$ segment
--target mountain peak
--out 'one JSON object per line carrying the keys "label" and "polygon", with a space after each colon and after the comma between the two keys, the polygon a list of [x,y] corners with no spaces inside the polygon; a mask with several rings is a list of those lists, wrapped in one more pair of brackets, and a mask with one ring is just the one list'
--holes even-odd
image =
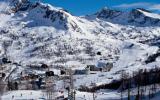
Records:
{"label": "mountain peak", "polygon": [[103,8],[95,14],[97,17],[98,18],[110,18],[118,16],[118,15],[122,12],[114,9],[110,9],[107,7],[105,7]]}
{"label": "mountain peak", "polygon": [[141,11],[139,10],[150,13],[152,12],[143,8],[134,8],[136,9],[132,9],[132,11]]}
{"label": "mountain peak", "polygon": [[[76,18],[69,13],[65,10],[59,7],[55,7],[49,4],[40,2],[32,2],[29,0],[9,0],[7,3],[9,5],[7,5],[9,9],[5,12],[10,15],[12,13],[14,13],[16,17],[25,17],[25,19],[29,21],[31,20],[33,21],[29,23],[25,26],[30,27],[47,26],[52,26],[58,29],[65,30],[80,31],[80,29],[77,24],[76,22]],[[23,15],[25,16],[20,16]],[[6,3],[6,1],[4,2]]]}
{"label": "mountain peak", "polygon": [[155,13],[151,13],[153,12],[147,10],[143,8],[135,8],[137,9],[133,9],[130,13],[130,16],[135,19],[136,18],[142,18],[140,19],[144,18],[145,20],[149,19],[151,22],[152,20],[157,22],[157,20],[160,20],[160,15]]}
{"label": "mountain peak", "polygon": [[137,9],[132,9],[130,13],[130,16],[134,18],[140,18],[141,16],[145,16],[143,12],[151,13],[151,12],[143,8],[135,8]]}
{"label": "mountain peak", "polygon": [[10,0],[9,4],[10,2],[10,7],[13,12],[24,11],[28,10],[29,9],[33,9],[39,6],[40,7],[46,9],[52,10],[53,12],[53,10],[56,11],[62,10],[67,11],[65,10],[64,9],[59,7],[55,7],[51,5],[46,3],[46,4],[41,2],[37,2],[36,0],[36,2],[32,2],[29,0]]}
{"label": "mountain peak", "polygon": [[28,0],[9,0],[9,5],[11,12],[15,13],[15,12],[27,10],[31,5],[31,2]]}
{"label": "mountain peak", "polygon": [[95,17],[103,20],[109,21],[113,23],[122,24],[134,24],[140,26],[144,26],[145,24],[158,25],[160,24],[159,21],[160,23],[160,15],[158,14],[152,13],[152,12],[147,10],[143,8],[139,8],[133,9],[130,11],[121,11],[113,9],[110,9],[106,7],[104,8],[103,8],[95,14],[97,16]]}

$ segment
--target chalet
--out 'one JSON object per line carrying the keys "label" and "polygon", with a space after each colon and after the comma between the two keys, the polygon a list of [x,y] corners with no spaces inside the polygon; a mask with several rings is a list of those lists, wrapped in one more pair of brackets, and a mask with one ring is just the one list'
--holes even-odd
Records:
{"label": "chalet", "polygon": [[46,74],[46,77],[54,76],[54,72],[52,71],[48,71],[44,74]]}
{"label": "chalet", "polygon": [[113,67],[113,63],[111,62],[107,63],[99,62],[98,63],[97,65],[87,65],[86,69],[88,69],[90,71],[102,71],[106,72],[110,71]]}
{"label": "chalet", "polygon": [[101,52],[97,52],[97,55],[102,55]]}
{"label": "chalet", "polygon": [[87,65],[86,69],[88,69],[90,71],[101,71],[102,69],[97,67],[94,65]]}
{"label": "chalet", "polygon": [[29,78],[32,79],[36,79],[40,76],[33,74],[28,74]]}
{"label": "chalet", "polygon": [[3,64],[11,63],[12,62],[7,59],[9,58],[2,58],[0,63]]}
{"label": "chalet", "polygon": [[65,68],[61,68],[60,71],[60,75],[69,75],[70,73],[70,71],[69,70]]}
{"label": "chalet", "polygon": [[40,70],[41,68],[41,66],[39,65],[29,65],[29,67],[36,70]]}
{"label": "chalet", "polygon": [[86,69],[77,69],[75,70],[74,71],[74,75],[83,75],[88,74],[88,70]]}
{"label": "chalet", "polygon": [[33,65],[29,65],[30,68],[37,70],[41,70],[48,69],[50,67],[46,64],[37,64]]}
{"label": "chalet", "polygon": [[21,72],[20,75],[20,79],[23,80],[36,79],[40,76],[38,75],[34,72],[30,70],[25,70]]}
{"label": "chalet", "polygon": [[66,71],[65,70],[61,70],[60,73],[61,75],[65,75],[66,73]]}
{"label": "chalet", "polygon": [[46,69],[50,67],[46,64],[42,64],[41,67],[42,68]]}
{"label": "chalet", "polygon": [[95,66],[98,68],[101,68],[101,71],[107,72],[111,70],[113,67],[113,63],[111,62],[106,63],[102,62],[97,62],[99,63]]}
{"label": "chalet", "polygon": [[107,72],[110,71],[113,67],[113,63],[108,63],[103,67],[103,71]]}

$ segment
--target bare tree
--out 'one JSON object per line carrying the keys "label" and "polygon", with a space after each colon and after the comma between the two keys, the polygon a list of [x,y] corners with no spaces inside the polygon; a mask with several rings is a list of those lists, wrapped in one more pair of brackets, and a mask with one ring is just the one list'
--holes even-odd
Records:
{"label": "bare tree", "polygon": [[9,46],[9,43],[6,41],[5,40],[2,44],[4,50],[4,54],[7,58],[7,50]]}
{"label": "bare tree", "polygon": [[128,100],[130,100],[130,96],[131,88],[131,78],[128,78],[127,86],[128,90]]}
{"label": "bare tree", "polygon": [[56,90],[55,89],[55,85],[53,76],[49,76],[51,77],[47,77],[46,80],[46,90],[47,100],[55,100],[55,94]]}
{"label": "bare tree", "polygon": [[121,95],[121,100],[123,100],[123,92],[125,88],[125,82],[127,77],[126,72],[122,70],[121,73],[121,81],[122,81],[120,89]]}
{"label": "bare tree", "polygon": [[4,83],[0,77],[0,100],[1,100],[1,96],[3,95],[4,91],[4,85],[5,87]]}
{"label": "bare tree", "polygon": [[67,87],[68,93],[68,98],[72,98],[70,99],[75,100],[75,95],[76,93],[74,88],[74,84],[73,73],[72,68],[71,70],[70,68],[66,70],[69,75],[69,80],[68,84],[69,82],[69,87]]}

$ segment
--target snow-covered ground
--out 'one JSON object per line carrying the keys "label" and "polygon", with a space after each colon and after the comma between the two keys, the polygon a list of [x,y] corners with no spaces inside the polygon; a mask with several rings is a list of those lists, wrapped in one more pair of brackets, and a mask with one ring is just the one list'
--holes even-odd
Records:
{"label": "snow-covered ground", "polygon": [[3,94],[5,95],[1,97],[2,99],[3,100],[15,100],[19,99],[20,100],[24,99],[27,100],[32,100],[30,99],[35,100],[44,100],[41,98],[44,98],[43,94],[44,95],[41,91],[37,91],[29,90],[30,91],[24,90],[25,91],[19,90],[21,91],[14,91],[8,92],[5,94]]}
{"label": "snow-covered ground", "polygon": [[[13,91],[7,92],[4,94],[3,95],[1,98],[1,100],[47,100],[48,96],[47,98],[47,93],[44,91],[36,90],[38,91],[32,90],[19,90],[17,91]],[[52,97],[59,97],[65,95],[59,92],[57,92],[53,94],[54,96]]]}
{"label": "snow-covered ground", "polygon": [[[5,93],[1,98],[1,100],[47,100],[47,98],[46,93],[42,91],[28,90],[20,90],[16,91],[13,91]],[[75,97],[76,95],[76,100],[93,100],[93,96],[96,100],[121,100],[121,93],[114,90],[102,90],[93,94],[93,93],[84,92],[76,91]],[[131,92],[131,100],[135,100],[135,96],[137,92],[137,89],[133,89]],[[150,100],[159,100],[159,93],[160,93],[158,89],[156,93],[154,96],[155,97],[150,98]],[[149,93],[148,89],[149,90],[148,88],[145,92],[144,90],[143,97],[145,100],[149,100],[148,93]],[[125,90],[122,94],[122,96],[123,100],[127,100],[128,98],[127,90],[126,92]],[[65,95],[66,98],[67,94],[66,93],[64,94],[59,93],[54,95],[58,96]]]}
{"label": "snow-covered ground", "polygon": [[[81,85],[90,86],[91,83],[96,83],[96,85],[107,83],[120,78],[120,73],[116,73],[123,70],[130,74],[141,69],[151,69],[160,66],[160,62],[159,58],[149,64],[145,64],[145,60],[151,55],[156,53],[159,49],[158,43],[160,36],[160,15],[149,12],[142,9],[133,9],[132,11],[128,12],[117,11],[105,8],[99,11],[93,15],[81,16],[74,16],[67,12],[61,8],[53,7],[49,4],[37,3],[29,2],[22,4],[21,8],[16,11],[12,11],[10,8],[17,2],[9,2],[10,0],[1,2],[0,3],[0,58],[6,57],[13,62],[20,64],[16,69],[16,71],[11,75],[12,79],[17,78],[22,71],[28,70],[28,65],[36,65],[44,63],[50,66],[56,65],[60,65],[65,67],[69,67],[73,69],[85,69],[87,65],[97,65],[98,62],[106,63],[111,62],[113,63],[113,68],[108,72],[95,72],[95,74],[83,75],[75,75],[75,87],[77,88]],[[108,92],[107,91],[106,96],[111,99],[109,94],[114,94],[115,99],[119,97],[116,93]],[[6,71],[7,75],[15,68],[15,65],[7,66],[10,71]],[[41,91],[31,91],[33,92],[37,92],[37,96],[34,97],[38,98],[41,94]],[[3,96],[3,98],[12,96],[12,92]],[[56,72],[56,74],[61,74],[55,68],[50,69]],[[44,71],[36,71],[32,71],[36,74],[40,73],[44,73]],[[152,41],[147,41],[151,39],[156,41],[153,42],[158,44],[156,45],[152,45]],[[98,96],[99,100],[103,100],[103,96]],[[80,96],[86,93],[79,93],[76,95],[82,97]],[[101,53],[101,55],[97,55],[97,51]],[[19,91],[17,94],[17,98],[19,98]],[[21,0],[17,1],[21,3]],[[28,90],[27,93],[31,93]]]}

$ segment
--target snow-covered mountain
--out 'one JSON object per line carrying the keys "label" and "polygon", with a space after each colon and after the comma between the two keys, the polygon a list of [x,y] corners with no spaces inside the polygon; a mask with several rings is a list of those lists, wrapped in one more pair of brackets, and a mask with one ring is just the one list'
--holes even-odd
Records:
{"label": "snow-covered mountain", "polygon": [[34,3],[27,0],[6,0],[0,2],[0,7],[2,8],[0,11],[0,58],[6,57],[12,61],[26,65],[29,64],[34,64],[45,63],[50,65],[59,64],[71,65],[73,64],[80,67],[89,64],[94,64],[100,62],[113,62],[115,67],[111,70],[111,74],[117,72],[120,70],[127,69],[132,72],[133,71],[142,68],[151,68],[156,65],[160,65],[159,57],[157,57],[155,61],[145,65],[145,62],[149,56],[155,54],[159,52],[160,24],[160,15],[151,12],[141,8],[135,9],[128,12],[120,11],[104,8],[92,15],[82,16],[74,16],[65,10],[64,9],[51,6],[51,5],[38,2]]}
{"label": "snow-covered mountain", "polygon": [[124,12],[110,9],[106,8],[103,8],[102,10],[95,14],[98,17],[96,18],[104,19],[104,20],[113,22],[119,24],[130,25],[143,26],[150,25],[155,26],[159,25],[160,17],[160,15],[151,13],[151,12],[142,8],[140,8],[134,9],[129,12]]}

